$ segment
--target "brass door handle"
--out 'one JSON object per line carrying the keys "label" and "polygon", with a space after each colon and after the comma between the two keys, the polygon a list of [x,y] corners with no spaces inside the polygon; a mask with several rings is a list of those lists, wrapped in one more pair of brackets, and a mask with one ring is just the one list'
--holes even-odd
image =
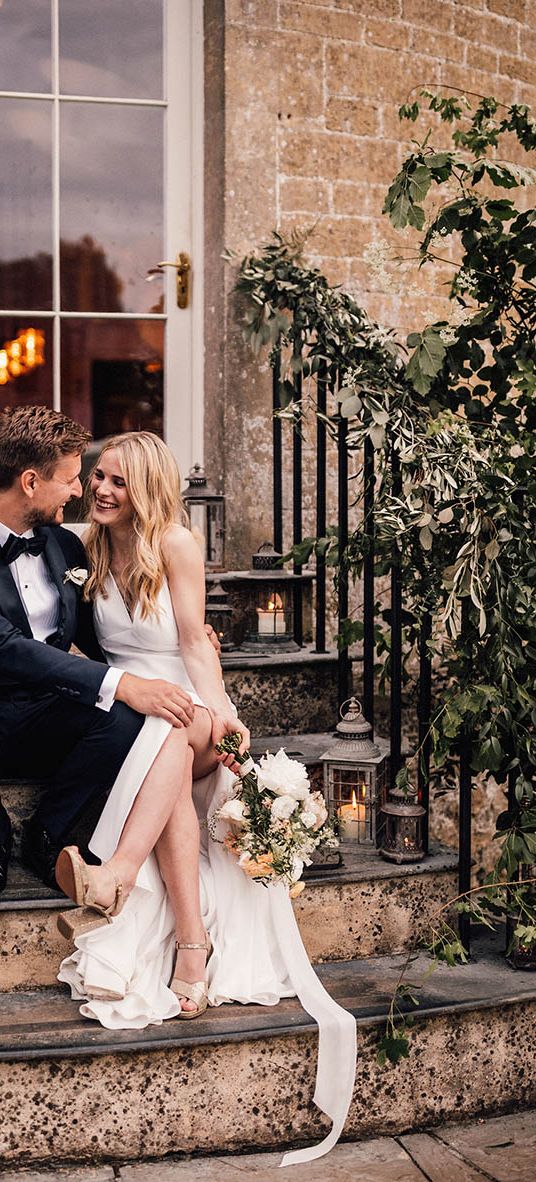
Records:
{"label": "brass door handle", "polygon": [[182,309],[187,308],[189,304],[190,290],[191,261],[189,255],[185,252],[180,252],[177,257],[176,296],[177,294],[177,306]]}
{"label": "brass door handle", "polygon": [[147,273],[147,279],[151,280],[158,274],[162,274],[165,267],[172,267],[176,268],[176,298],[178,307],[184,309],[189,306],[190,298],[191,272],[191,260],[188,252],[178,252],[175,262],[162,260],[156,267],[150,269]]}

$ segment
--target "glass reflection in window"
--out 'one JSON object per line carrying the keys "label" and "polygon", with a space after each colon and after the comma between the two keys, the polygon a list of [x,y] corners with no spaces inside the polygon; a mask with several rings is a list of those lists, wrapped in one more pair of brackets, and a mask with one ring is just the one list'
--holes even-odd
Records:
{"label": "glass reflection in window", "polygon": [[51,89],[51,0],[2,0],[0,7],[0,89],[7,91],[50,93]]}
{"label": "glass reflection in window", "polygon": [[51,105],[47,102],[7,98],[0,100],[0,157],[2,164],[0,175],[0,308],[32,308],[49,310],[52,306],[52,186],[51,147]]}
{"label": "glass reflection in window", "polygon": [[146,274],[163,256],[163,110],[143,107],[75,103],[61,105],[61,204],[60,208],[62,309],[73,311],[124,311],[145,312],[162,310],[162,278],[147,284]]}
{"label": "glass reflection in window", "polygon": [[161,436],[163,432],[163,367],[164,329],[162,321],[69,319],[62,323],[62,410],[88,428],[97,440],[113,434],[142,429],[153,431]]}
{"label": "glass reflection in window", "polygon": [[163,0],[60,0],[59,9],[60,31],[60,93],[101,97],[162,99],[163,57]]}
{"label": "glass reflection in window", "polygon": [[48,319],[33,318],[29,320],[2,316],[0,320],[0,408],[33,405],[53,406],[52,367],[52,322]]}

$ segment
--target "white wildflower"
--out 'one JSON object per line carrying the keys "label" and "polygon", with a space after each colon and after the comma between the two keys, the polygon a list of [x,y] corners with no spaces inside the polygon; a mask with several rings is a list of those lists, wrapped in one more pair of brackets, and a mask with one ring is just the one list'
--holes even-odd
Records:
{"label": "white wildflower", "polygon": [[306,806],[307,812],[311,811],[315,813],[315,820],[314,829],[317,830],[324,824],[328,816],[328,811],[322,794],[319,790],[310,794],[310,798],[307,802]]}
{"label": "white wildflower", "polygon": [[296,856],[294,856],[292,862],[291,877],[291,881],[294,882],[298,881],[301,877],[304,867],[304,861]]}

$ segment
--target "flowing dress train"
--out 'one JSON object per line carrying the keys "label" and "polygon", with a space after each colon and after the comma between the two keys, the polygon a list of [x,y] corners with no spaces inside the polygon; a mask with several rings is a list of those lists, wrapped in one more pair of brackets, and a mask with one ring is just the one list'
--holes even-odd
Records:
{"label": "flowing dress train", "polygon": [[[232,790],[234,775],[220,764],[216,770],[194,784],[194,799],[201,826],[200,888],[203,919],[214,946],[207,968],[209,1004],[215,1006],[229,1001],[274,1006],[281,998],[295,996],[319,1025],[319,1051],[314,1101],[334,1122],[330,1134],[317,1146],[285,1155],[282,1165],[311,1160],[328,1151],[340,1136],[352,1097],[356,1059],[356,1033],[354,1017],[334,1002],[321,985],[304,950],[287,889],[281,883],[266,888],[248,878],[222,844],[208,837],[208,821]],[[153,852],[141,867],[136,883],[121,913],[111,923],[76,938],[76,950],[62,962],[58,979],[69,984],[72,996],[82,1002],[80,1013],[110,1029],[141,1028],[178,1016],[180,1003],[168,986],[173,970],[175,930],[174,916]],[[193,686],[180,653],[179,638],[167,582],[162,585],[157,612],[143,621],[137,607],[132,619],[112,576],[107,576],[107,597],[98,598],[94,610],[96,632],[108,663],[140,676],[164,678],[181,686],[199,707],[205,705]],[[89,846],[102,861],[112,857],[135,797],[172,726],[164,720],[148,716],[115,781]],[[96,986],[120,994],[116,1001],[94,1000],[86,995]]]}

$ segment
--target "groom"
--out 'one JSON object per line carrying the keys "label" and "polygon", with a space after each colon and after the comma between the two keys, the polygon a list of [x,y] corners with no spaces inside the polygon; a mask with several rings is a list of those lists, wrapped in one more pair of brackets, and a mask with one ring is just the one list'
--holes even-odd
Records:
{"label": "groom", "polygon": [[[47,790],[33,816],[23,826],[21,861],[48,885],[55,888],[54,865],[65,836],[92,799],[109,791],[147,715],[174,716],[175,725],[187,725],[194,715],[190,697],[176,685],[162,680],[141,678],[106,666],[93,629],[91,606],[82,600],[86,555],[78,535],[61,527],[65,503],[83,494],[80,481],[81,457],[91,437],[87,431],[64,415],[41,406],[27,406],[0,414],[0,778],[14,776],[47,778]],[[0,890],[5,886],[11,843],[11,826],[7,812],[0,803]],[[73,643],[90,659],[69,652]]]}

